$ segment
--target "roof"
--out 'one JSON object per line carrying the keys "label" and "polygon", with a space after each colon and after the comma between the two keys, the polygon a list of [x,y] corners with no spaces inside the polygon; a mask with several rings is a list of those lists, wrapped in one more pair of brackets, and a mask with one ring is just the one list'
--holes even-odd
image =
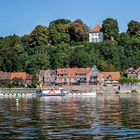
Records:
{"label": "roof", "polygon": [[76,72],[78,68],[69,68],[68,71],[68,76],[71,77],[75,77],[76,76]]}
{"label": "roof", "polygon": [[102,26],[98,25],[96,25],[90,32],[92,33],[97,32],[101,32],[102,30]]}
{"label": "roof", "polygon": [[12,72],[11,75],[11,79],[16,78],[20,78],[24,80],[26,79],[26,72]]}
{"label": "roof", "polygon": [[104,80],[108,80],[108,78],[109,74],[112,78],[112,80],[116,80],[116,81],[120,80],[120,72],[102,72],[104,79]]}
{"label": "roof", "polygon": [[68,74],[68,68],[59,68],[58,70],[57,68],[57,73],[60,74]]}
{"label": "roof", "polygon": [[86,74],[90,72],[91,70],[91,68],[78,68],[76,72],[77,73],[79,74],[84,73]]}

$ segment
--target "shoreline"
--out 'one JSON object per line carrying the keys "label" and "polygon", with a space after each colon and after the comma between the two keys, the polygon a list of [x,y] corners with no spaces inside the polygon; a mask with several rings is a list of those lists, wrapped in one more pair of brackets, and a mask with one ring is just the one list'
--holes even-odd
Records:
{"label": "shoreline", "polygon": [[[98,85],[74,85],[70,86],[66,85],[63,85],[61,88],[63,88],[63,90],[71,91],[73,90],[77,90],[82,93],[87,92],[96,92],[97,94],[99,93],[108,95],[106,94],[131,94],[134,89],[137,93],[134,94],[140,94],[140,86],[120,86],[120,91],[117,86],[113,87],[109,87]],[[21,92],[26,93],[32,93],[36,92],[36,88],[0,88],[0,95],[3,92],[14,92],[18,93],[16,92],[23,93]],[[42,88],[45,90],[52,89],[58,89],[61,87],[57,86],[48,86],[46,88]]]}

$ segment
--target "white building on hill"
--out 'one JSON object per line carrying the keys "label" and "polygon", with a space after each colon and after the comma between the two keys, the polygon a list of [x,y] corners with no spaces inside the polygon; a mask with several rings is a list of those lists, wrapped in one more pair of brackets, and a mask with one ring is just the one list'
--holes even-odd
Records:
{"label": "white building on hill", "polygon": [[98,25],[96,25],[89,33],[89,42],[96,42],[94,43],[98,42],[102,42],[103,41],[103,37],[102,26]]}

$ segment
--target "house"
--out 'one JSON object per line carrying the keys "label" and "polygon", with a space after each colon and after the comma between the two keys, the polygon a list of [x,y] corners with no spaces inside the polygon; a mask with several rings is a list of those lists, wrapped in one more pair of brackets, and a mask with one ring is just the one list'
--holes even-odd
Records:
{"label": "house", "polygon": [[57,70],[57,74],[56,83],[59,84],[69,84],[67,85],[73,84],[88,83],[89,83],[90,79],[90,74],[91,68],[60,68],[58,69]]}
{"label": "house", "polygon": [[126,73],[127,78],[137,78],[137,74],[135,69],[131,67],[127,69],[125,73]]}
{"label": "house", "polygon": [[137,78],[140,79],[140,65],[136,70]]}
{"label": "house", "polygon": [[90,29],[89,36],[89,42],[96,42],[94,43],[98,42],[102,42],[103,40],[103,35],[102,26],[98,25],[96,25],[91,31]]}
{"label": "house", "polygon": [[56,80],[56,84],[68,84],[69,82],[68,74],[69,72],[69,68],[61,68],[57,69],[57,75]]}
{"label": "house", "polygon": [[104,80],[104,85],[118,85],[119,84],[120,76],[120,72],[102,72]]}
{"label": "house", "polygon": [[90,79],[90,74],[91,68],[78,68],[76,72],[76,77],[77,83],[89,83]]}
{"label": "house", "polygon": [[39,74],[39,81],[43,83],[45,86],[55,84],[56,76],[56,70],[41,70]]}
{"label": "house", "polygon": [[94,65],[93,68],[92,67],[89,74],[90,76],[89,83],[92,84],[98,83],[99,81],[99,69],[98,71],[97,66]]}
{"label": "house", "polygon": [[19,85],[22,84],[27,87],[28,86],[32,84],[32,75],[28,74],[25,72],[12,72],[11,75],[10,79],[11,81],[16,78],[23,80],[21,81],[23,82],[19,83]]}
{"label": "house", "polygon": [[70,86],[72,84],[77,84],[76,71],[77,73],[78,68],[68,68],[68,77]]}
{"label": "house", "polygon": [[6,83],[6,82],[10,82],[10,78],[11,76],[10,72],[6,72],[0,71],[0,85],[2,85]]}

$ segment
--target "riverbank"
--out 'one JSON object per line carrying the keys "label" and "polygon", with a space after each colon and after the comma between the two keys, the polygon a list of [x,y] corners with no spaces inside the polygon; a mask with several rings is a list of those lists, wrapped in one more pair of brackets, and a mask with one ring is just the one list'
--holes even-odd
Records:
{"label": "riverbank", "polygon": [[[73,91],[78,91],[82,93],[89,92],[96,92],[97,94],[99,93],[108,95],[109,94],[119,94],[119,93],[121,94],[130,93],[134,90],[137,91],[138,94],[140,94],[140,86],[130,85],[124,86],[120,86],[120,91],[117,86],[108,87],[99,85],[74,85],[70,86],[66,85],[64,85],[60,88],[64,88],[62,89],[70,92]],[[10,94],[14,93],[27,94],[34,93],[36,92],[36,88],[0,88],[0,94],[7,93],[12,93]],[[57,86],[48,86],[45,88],[46,87],[42,88],[45,90],[46,89],[58,89],[61,87]]]}

